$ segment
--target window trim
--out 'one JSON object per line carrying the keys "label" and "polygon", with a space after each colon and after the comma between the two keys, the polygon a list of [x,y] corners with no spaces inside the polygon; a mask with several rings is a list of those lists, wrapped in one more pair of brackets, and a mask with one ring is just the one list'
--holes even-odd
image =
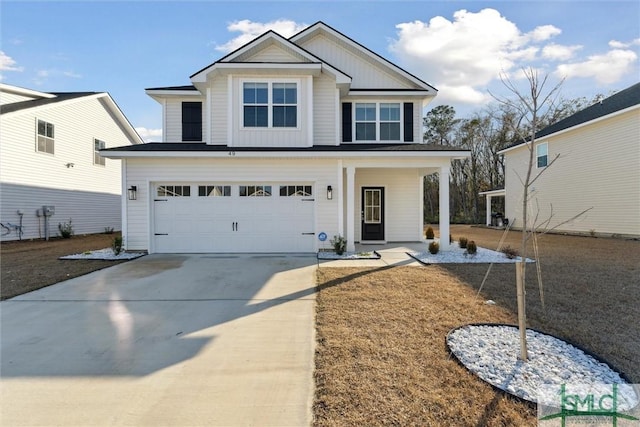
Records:
{"label": "window trim", "polygon": [[[93,140],[94,151],[93,152],[93,164],[97,166],[106,167],[106,158],[102,156],[99,154],[99,150],[102,149],[106,148],[106,142],[97,138],[94,137]],[[96,149],[96,143],[100,143],[101,148]],[[96,161],[97,157],[101,161]]]}
{"label": "window trim", "polygon": [[[539,169],[546,168],[548,165],[548,143],[546,142],[541,142],[543,143],[538,143],[535,148],[536,150],[536,168]],[[545,154],[540,154],[540,150],[543,146],[545,150]],[[540,165],[540,161],[543,156],[544,158],[544,165]]]}
{"label": "window trim", "polygon": [[[404,108],[403,106],[406,101],[398,100],[374,100],[358,99],[352,101],[352,121],[351,125],[352,129],[352,142],[357,143],[400,143],[404,142]],[[357,113],[357,108],[358,104],[375,104],[376,108],[376,118],[375,122],[376,128],[376,138],[372,140],[365,140],[357,139],[356,128],[356,123],[371,123],[371,121],[359,121],[356,119]],[[399,127],[399,138],[396,140],[382,140],[380,131],[381,127],[381,123],[397,123]],[[390,121],[388,120],[381,120],[380,108],[382,104],[397,104],[399,108],[399,120]]]}
{"label": "window trim", "polygon": [[[42,119],[36,118],[36,122],[35,125],[36,129],[35,148],[36,152],[51,155],[55,155],[55,125],[52,123]],[[40,122],[45,123],[45,134],[40,134],[39,129]],[[40,138],[43,138],[45,143],[45,150],[39,150]],[[47,135],[48,131],[48,125],[52,126],[51,127],[51,136]],[[51,147],[51,152],[47,151],[46,148],[50,143]]]}
{"label": "window trim", "polygon": [[[301,108],[302,102],[301,97],[302,83],[302,79],[298,78],[239,78],[239,95],[237,99],[239,100],[239,129],[247,131],[262,131],[266,130],[273,131],[299,131],[301,128]],[[245,126],[244,123],[244,83],[267,83],[267,115],[267,127],[261,127]],[[273,83],[290,83],[296,85],[296,127],[285,127],[273,126],[273,109],[277,106],[292,106],[292,104],[273,104]],[[257,105],[266,105],[264,104],[254,104]]]}

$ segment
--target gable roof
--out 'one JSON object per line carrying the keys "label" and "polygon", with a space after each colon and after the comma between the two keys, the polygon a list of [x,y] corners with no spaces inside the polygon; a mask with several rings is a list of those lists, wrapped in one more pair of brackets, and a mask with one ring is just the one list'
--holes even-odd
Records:
{"label": "gable roof", "polygon": [[51,92],[52,97],[35,99],[23,101],[2,105],[0,108],[0,114],[5,114],[23,110],[56,103],[73,99],[95,95],[100,92]]}
{"label": "gable roof", "polygon": [[411,81],[415,84],[433,92],[434,96],[437,92],[437,89],[431,85],[395,64],[356,41],[323,22],[319,21],[314,24],[302,30],[288,39],[295,43],[312,37],[317,33],[324,32],[342,41],[356,49],[365,53],[377,62],[389,67]]}
{"label": "gable roof", "polygon": [[[549,136],[568,129],[585,124],[589,122],[603,118],[612,114],[620,112],[629,108],[636,107],[640,108],[640,82],[629,87],[612,95],[561,120],[544,128],[536,133],[535,138],[537,139]],[[499,154],[525,144],[522,142],[517,142],[500,151]]]}

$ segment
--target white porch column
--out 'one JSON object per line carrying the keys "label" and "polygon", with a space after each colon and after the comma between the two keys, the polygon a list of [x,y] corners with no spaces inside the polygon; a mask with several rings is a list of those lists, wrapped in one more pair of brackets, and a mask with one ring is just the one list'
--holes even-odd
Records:
{"label": "white porch column", "polygon": [[450,237],[450,217],[449,194],[449,189],[450,167],[449,165],[440,167],[439,176],[439,218],[440,250],[446,250],[450,249],[450,245],[449,241]]}
{"label": "white porch column", "polygon": [[346,251],[355,251],[355,245],[354,241],[355,237],[355,166],[349,166],[346,168],[347,188],[346,198],[347,200],[347,209],[346,234],[347,244]]}
{"label": "white porch column", "polygon": [[486,196],[486,225],[489,226],[491,225],[491,212],[492,214],[491,206],[492,196],[488,194]]}

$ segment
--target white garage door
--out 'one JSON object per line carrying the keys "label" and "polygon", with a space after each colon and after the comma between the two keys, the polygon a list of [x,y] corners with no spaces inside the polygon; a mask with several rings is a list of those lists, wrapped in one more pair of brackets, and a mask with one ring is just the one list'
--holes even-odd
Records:
{"label": "white garage door", "polygon": [[161,253],[281,252],[314,252],[314,205],[313,186],[309,183],[258,183],[252,184],[212,183],[182,184],[178,183],[159,183],[154,186],[153,212],[154,224],[154,252]]}

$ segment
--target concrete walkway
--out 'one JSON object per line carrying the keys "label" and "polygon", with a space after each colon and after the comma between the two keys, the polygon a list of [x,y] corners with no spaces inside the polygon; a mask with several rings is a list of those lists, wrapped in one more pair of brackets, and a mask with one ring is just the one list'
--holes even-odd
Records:
{"label": "concrete walkway", "polygon": [[1,339],[0,425],[7,426],[111,426],[116,425],[139,426],[306,426],[312,420],[315,295],[316,256],[278,256],[152,255],[71,280],[0,303]]}
{"label": "concrete walkway", "polygon": [[390,266],[421,266],[424,265],[409,256],[407,252],[421,252],[427,249],[426,243],[418,243],[410,242],[408,243],[392,243],[381,245],[368,245],[356,244],[356,252],[368,252],[375,251],[381,255],[381,259],[361,259],[339,260],[319,260],[319,267],[370,267],[372,268]]}

